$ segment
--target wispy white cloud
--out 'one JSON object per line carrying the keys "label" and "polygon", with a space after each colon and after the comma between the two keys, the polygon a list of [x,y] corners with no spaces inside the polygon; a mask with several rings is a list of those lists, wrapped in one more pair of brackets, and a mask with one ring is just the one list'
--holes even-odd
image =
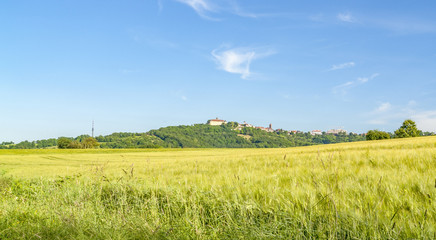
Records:
{"label": "wispy white cloud", "polygon": [[231,13],[242,17],[255,18],[261,17],[264,16],[270,16],[270,14],[261,14],[249,12],[243,9],[238,5],[236,1],[228,1],[228,6],[225,6],[224,9],[226,11],[231,12]]}
{"label": "wispy white cloud", "polygon": [[376,108],[376,112],[385,112],[391,108],[393,106],[388,102],[384,102],[386,103],[382,103]]}
{"label": "wispy white cloud", "polygon": [[347,62],[345,63],[334,65],[329,69],[329,71],[342,70],[340,69],[350,68],[355,66],[355,63],[353,62]]}
{"label": "wispy white cloud", "polygon": [[357,82],[361,83],[365,83],[369,81],[369,78],[365,77],[359,77],[357,80]]}
{"label": "wispy white cloud", "polygon": [[352,81],[348,81],[350,82],[347,82],[343,84],[336,86],[338,88],[342,88],[346,87],[351,86],[356,83]]}
{"label": "wispy white cloud", "polygon": [[232,50],[228,50],[221,52],[217,52],[216,50],[212,51],[212,54],[219,64],[219,68],[225,71],[232,73],[241,74],[241,77],[244,79],[248,78],[251,74],[250,67],[251,61],[255,58],[256,54],[254,51],[243,51],[235,49],[230,49]]}
{"label": "wispy white cloud", "polygon": [[390,123],[397,122],[401,121],[401,119],[410,118],[412,111],[408,106],[400,107],[402,106],[395,106],[393,105],[389,102],[385,102],[383,103],[379,103],[377,107],[375,107],[372,111],[365,114],[368,118],[367,123],[373,125],[386,125]]}
{"label": "wispy white cloud", "polygon": [[189,6],[199,15],[204,18],[211,19],[213,19],[211,17],[206,14],[209,12],[215,12],[217,11],[216,6],[213,6],[209,1],[205,0],[175,0],[181,3],[183,3]]}
{"label": "wispy white cloud", "polygon": [[356,20],[352,15],[351,13],[347,12],[343,13],[339,13],[337,16],[337,19],[344,22],[352,23],[356,21]]}
{"label": "wispy white cloud", "polygon": [[370,76],[370,80],[371,80],[381,75],[379,73],[375,73]]}
{"label": "wispy white cloud", "polygon": [[349,81],[345,83],[334,87],[333,89],[333,93],[336,94],[340,94],[344,95],[347,94],[350,89],[359,85],[365,84],[367,82],[375,78],[380,75],[378,73],[374,73],[376,74],[373,74],[369,77],[360,77],[358,78],[354,81]]}
{"label": "wispy white cloud", "polygon": [[368,81],[373,79],[379,76],[379,74],[377,73],[372,74],[370,77],[359,77],[357,80],[357,82],[362,83],[364,83],[368,82]]}
{"label": "wispy white cloud", "polygon": [[186,96],[182,95],[181,98],[183,101],[187,101],[188,99]]}
{"label": "wispy white cloud", "polygon": [[[211,20],[219,20],[219,18],[216,18],[216,14],[223,13],[228,13],[243,17],[253,18],[257,18],[263,16],[268,16],[268,14],[260,14],[249,12],[244,10],[234,1],[222,1],[200,0],[174,0],[176,1],[185,4],[189,6],[200,16],[206,19]],[[215,14],[215,16],[212,15]]]}
{"label": "wispy white cloud", "polygon": [[274,53],[274,52],[270,50],[266,51],[260,52],[256,49],[246,48],[235,48],[231,49],[225,50],[214,49],[211,53],[217,63],[219,68],[227,72],[231,73],[240,74],[241,78],[245,79],[249,78],[252,73],[250,69],[250,65],[253,60],[268,56]]}

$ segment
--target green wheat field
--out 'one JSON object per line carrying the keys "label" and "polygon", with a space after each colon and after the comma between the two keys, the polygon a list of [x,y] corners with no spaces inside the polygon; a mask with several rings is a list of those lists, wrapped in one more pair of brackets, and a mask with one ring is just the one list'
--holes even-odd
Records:
{"label": "green wheat field", "polygon": [[407,239],[436,239],[436,137],[412,138],[280,149],[204,149],[102,150],[0,150],[0,239]]}

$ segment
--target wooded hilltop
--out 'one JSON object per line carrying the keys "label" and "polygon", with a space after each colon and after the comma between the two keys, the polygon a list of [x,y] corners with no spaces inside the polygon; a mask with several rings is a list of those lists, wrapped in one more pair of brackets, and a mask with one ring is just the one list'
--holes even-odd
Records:
{"label": "wooded hilltop", "polygon": [[0,144],[0,149],[24,149],[47,148],[95,148],[95,147],[116,149],[123,148],[278,148],[304,146],[370,140],[379,140],[393,138],[414,137],[435,135],[435,133],[429,132],[423,132],[417,129],[416,125],[412,120],[407,119],[400,128],[393,133],[389,133],[376,130],[370,130],[365,134],[360,134],[341,132],[335,134],[331,134],[324,132],[320,134],[312,134],[309,132],[292,132],[281,130],[267,131],[253,127],[244,127],[240,128],[238,122],[227,122],[221,125],[216,126],[208,124],[201,124],[174,126],[165,127],[144,133],[134,133],[124,132],[114,133],[104,136],[98,136],[94,138],[88,135],[81,135],[75,138],[64,137],[33,141],[25,141],[15,144],[12,142],[4,142]]}
{"label": "wooded hilltop", "polygon": [[[286,131],[267,132],[256,128],[242,128],[240,131],[233,128],[238,124],[234,122],[230,122],[219,126],[213,126],[206,124],[201,124],[174,126],[165,127],[144,133],[133,133],[123,132],[115,133],[105,136],[100,136],[94,137],[98,142],[100,148],[207,148],[266,148],[287,147],[306,146],[310,145],[360,141],[365,140],[365,136],[351,133],[349,134],[341,133],[336,135],[332,134],[312,135],[308,132],[299,132],[290,134]],[[62,148],[88,148],[82,146],[88,146],[90,135],[82,135],[75,138],[68,138],[64,137],[33,141],[25,141],[15,144],[12,142],[4,142],[0,144],[0,149],[22,149],[45,148],[53,148],[62,142]],[[68,146],[68,142],[72,143]]]}

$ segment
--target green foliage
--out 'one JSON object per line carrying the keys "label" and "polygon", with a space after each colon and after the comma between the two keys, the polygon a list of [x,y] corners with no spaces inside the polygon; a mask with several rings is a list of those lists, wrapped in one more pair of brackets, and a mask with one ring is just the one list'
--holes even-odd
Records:
{"label": "green foliage", "polygon": [[69,147],[72,142],[72,140],[70,138],[62,137],[58,139],[57,144],[58,148],[60,149],[64,149],[69,148]]}
{"label": "green foliage", "polygon": [[238,123],[236,122],[229,122],[225,125],[228,125],[226,126],[232,129],[236,128],[237,126],[238,128]]}
{"label": "green foliage", "polygon": [[82,149],[95,148],[99,146],[99,144],[96,139],[91,137],[87,135],[83,135],[81,136],[80,136],[74,140],[70,138],[66,138],[64,137],[58,139],[57,144],[58,148],[61,149]]}
{"label": "green foliage", "polygon": [[91,148],[95,148],[99,146],[99,144],[97,140],[95,138],[91,137],[86,137],[88,138],[83,139],[82,144],[82,148],[87,149]]}
{"label": "green foliage", "polygon": [[84,148],[82,144],[78,141],[76,140],[71,141],[70,144],[66,147],[69,149],[80,149]]}
{"label": "green foliage", "polygon": [[[345,142],[360,141],[365,140],[363,136],[355,134],[347,134],[313,136],[308,133],[304,133],[290,134],[284,131],[268,132],[259,129],[247,127],[243,128],[239,131],[234,130],[238,123],[230,122],[220,126],[212,126],[205,124],[196,124],[192,126],[183,126],[167,127],[156,130],[153,130],[147,133],[160,138],[163,142],[162,147],[183,148],[264,148],[287,147],[304,146],[318,144]],[[242,137],[246,136],[249,138]]]}
{"label": "green foliage", "polygon": [[366,135],[366,140],[375,140],[390,139],[390,134],[386,132],[377,130],[369,130]]}
{"label": "green foliage", "polygon": [[37,140],[36,143],[37,148],[48,148],[52,147],[57,146],[57,139],[51,138],[52,139],[41,140]]}
{"label": "green foliage", "polygon": [[431,132],[425,131],[427,132],[422,132],[421,136],[435,136],[436,134],[435,132]]}
{"label": "green foliage", "polygon": [[14,145],[12,145],[8,148],[15,149],[31,149],[36,148],[36,143],[34,141],[32,142],[26,140]]}
{"label": "green foliage", "polygon": [[166,127],[144,133],[115,133],[105,136],[97,136],[95,141],[88,135],[81,135],[75,138],[65,138],[41,140],[32,142],[24,141],[18,144],[14,144],[8,145],[4,144],[0,145],[0,149],[19,149],[42,148],[51,148],[56,146],[61,149],[69,148],[74,149],[102,147],[100,148],[268,148],[306,146],[310,145],[360,141],[365,140],[364,136],[356,134],[345,134],[343,133],[335,135],[327,134],[313,136],[308,133],[299,133],[291,134],[287,131],[279,130],[275,132],[267,132],[256,128],[246,127],[239,130],[235,130],[239,123],[236,122],[229,122],[220,126],[211,126],[207,124],[197,124],[189,126],[174,126]]}
{"label": "green foliage", "polygon": [[100,136],[96,137],[99,143],[101,148],[159,148],[165,146],[165,142],[161,139],[155,136],[145,133],[115,133],[105,136]]}
{"label": "green foliage", "polygon": [[408,119],[406,120],[405,120],[400,128],[395,131],[395,137],[399,138],[416,137],[420,136],[422,132],[421,131],[417,129],[415,122],[409,119]]}
{"label": "green foliage", "polygon": [[57,139],[51,138],[51,139],[32,141],[23,141],[19,143],[15,144],[14,142],[4,142],[0,144],[0,149],[26,149],[45,148],[51,148],[57,146]]}

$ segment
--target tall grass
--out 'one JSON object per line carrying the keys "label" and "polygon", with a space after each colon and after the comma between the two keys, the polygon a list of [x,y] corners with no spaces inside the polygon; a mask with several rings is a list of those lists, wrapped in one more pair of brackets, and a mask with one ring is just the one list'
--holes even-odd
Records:
{"label": "tall grass", "polygon": [[342,144],[285,149],[204,149],[136,151],[125,150],[117,151],[0,151],[0,239],[239,239],[430,239],[436,239],[436,137]]}

